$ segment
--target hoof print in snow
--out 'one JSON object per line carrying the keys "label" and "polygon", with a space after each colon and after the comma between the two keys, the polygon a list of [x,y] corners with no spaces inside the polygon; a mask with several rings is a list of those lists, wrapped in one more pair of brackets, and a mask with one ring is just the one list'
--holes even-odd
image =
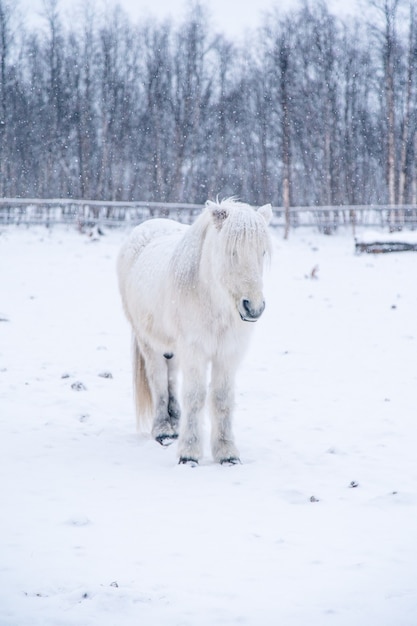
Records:
{"label": "hoof print in snow", "polygon": [[119,586],[117,582],[118,581],[114,581],[110,583],[110,587],[118,588]]}
{"label": "hoof print in snow", "polygon": [[108,371],[103,371],[98,374],[99,377],[108,379],[112,379],[113,377],[112,373]]}
{"label": "hoof print in snow", "polygon": [[70,378],[70,374],[68,372],[64,372],[61,376],[61,379],[66,379]]}
{"label": "hoof print in snow", "polygon": [[359,483],[355,481],[351,481],[349,485],[350,488],[357,488],[359,485]]}
{"label": "hoof print in snow", "polygon": [[67,520],[67,525],[75,527],[83,527],[87,526],[91,524],[91,522],[89,518],[83,515],[77,515]]}
{"label": "hoof print in snow", "polygon": [[76,381],[71,385],[71,389],[75,391],[84,391],[87,389],[85,385],[81,382],[80,381]]}
{"label": "hoof print in snow", "polygon": [[315,503],[319,502],[320,500],[313,495],[310,498],[310,502]]}
{"label": "hoof print in snow", "polygon": [[33,593],[29,593],[25,591],[24,594],[27,597],[45,598],[49,597],[48,596],[48,595],[38,592]]}

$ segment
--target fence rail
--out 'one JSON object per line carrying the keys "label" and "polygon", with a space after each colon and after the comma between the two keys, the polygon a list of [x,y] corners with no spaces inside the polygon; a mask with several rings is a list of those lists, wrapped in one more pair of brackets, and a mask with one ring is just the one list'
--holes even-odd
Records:
{"label": "fence rail", "polygon": [[[145,202],[113,202],[64,199],[36,199],[0,198],[0,225],[44,225],[48,227],[57,224],[66,224],[75,225],[81,229],[94,226],[111,226],[134,225],[152,217],[169,217],[185,223],[191,223],[201,210],[202,205],[192,204]],[[380,205],[344,206],[328,206],[290,207],[289,216],[290,228],[305,227],[316,227],[319,231],[330,234],[343,226],[351,228],[355,234],[356,227],[382,227],[390,230],[417,229],[417,205],[406,205],[400,206]],[[283,207],[273,207],[273,226],[286,228],[286,215]]]}

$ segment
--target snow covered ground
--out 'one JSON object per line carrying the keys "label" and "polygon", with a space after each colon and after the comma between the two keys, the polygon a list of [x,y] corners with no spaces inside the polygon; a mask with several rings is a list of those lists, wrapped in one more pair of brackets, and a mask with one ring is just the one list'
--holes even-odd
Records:
{"label": "snow covered ground", "polygon": [[130,381],[130,336],[120,305],[113,266],[124,232],[109,232],[97,242],[72,230],[11,228],[0,231],[0,626],[207,626],[240,624],[252,626],[416,626],[417,618],[417,254],[354,255],[354,239],[346,233],[328,237],[308,231],[292,233],[287,243],[278,231],[274,237],[274,257],[266,278],[267,307],[239,375],[235,427],[243,465],[231,467],[215,466],[208,452],[198,468],[177,465],[174,445],[165,450],[147,437],[136,435]]}

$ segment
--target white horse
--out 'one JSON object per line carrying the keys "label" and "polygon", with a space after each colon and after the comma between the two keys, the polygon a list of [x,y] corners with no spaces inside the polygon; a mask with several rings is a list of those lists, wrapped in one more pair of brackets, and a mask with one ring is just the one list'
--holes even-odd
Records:
{"label": "white horse", "polygon": [[[197,464],[202,454],[202,418],[208,389],[209,405],[212,420],[211,447],[213,457],[217,462],[232,464],[239,463],[239,453],[235,445],[232,430],[235,373],[247,345],[252,325],[261,315],[265,306],[262,290],[263,261],[271,247],[267,226],[272,216],[271,204],[263,206],[256,210],[231,198],[219,202],[208,201],[202,213],[190,227],[167,219],[148,220],[135,228],[121,249],[118,260],[118,278],[124,309],[133,331],[133,366],[137,418],[139,427],[152,419],[152,436],[163,445],[167,445],[179,436],[178,454],[180,463]],[[181,372],[181,409],[179,400],[177,376]]]}

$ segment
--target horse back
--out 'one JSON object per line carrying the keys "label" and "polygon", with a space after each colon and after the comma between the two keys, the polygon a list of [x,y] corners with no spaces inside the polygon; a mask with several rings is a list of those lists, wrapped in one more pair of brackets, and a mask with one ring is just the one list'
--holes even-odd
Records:
{"label": "horse back", "polygon": [[161,238],[166,237],[171,238],[172,236],[179,235],[188,227],[173,220],[159,218],[146,221],[134,228],[122,246],[119,256],[118,265],[119,278],[126,274],[138,258],[151,243]]}

